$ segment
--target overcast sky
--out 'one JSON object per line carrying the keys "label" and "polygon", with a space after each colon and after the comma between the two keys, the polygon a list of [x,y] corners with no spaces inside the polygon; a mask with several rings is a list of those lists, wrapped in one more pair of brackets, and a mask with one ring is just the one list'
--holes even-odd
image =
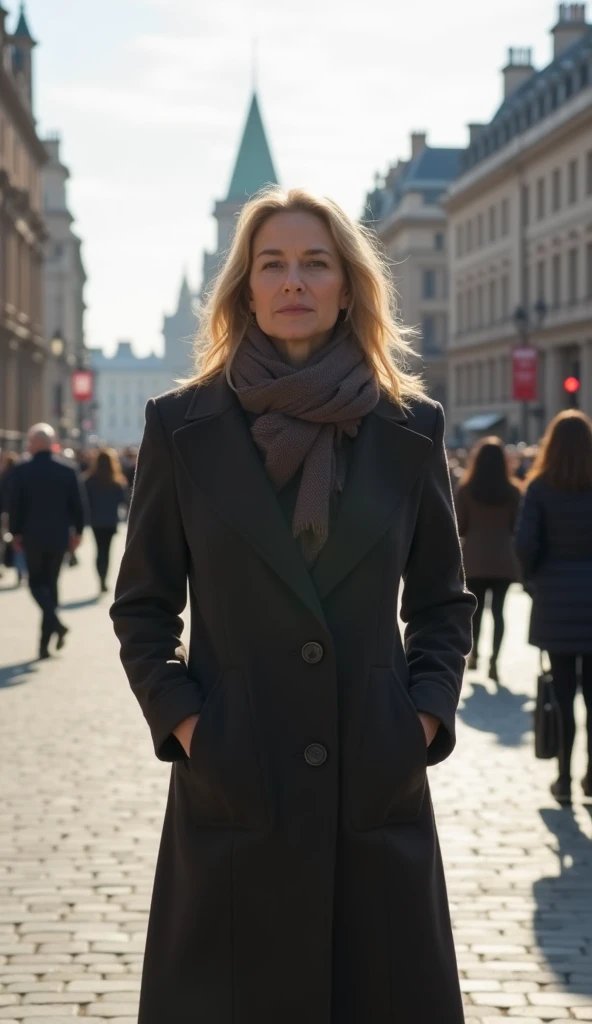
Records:
{"label": "overcast sky", "polygon": [[[262,112],[277,170],[283,185],[301,185],[333,197],[357,217],[375,173],[409,152],[409,132],[425,129],[432,145],[463,146],[467,141],[467,123],[489,119],[501,100],[501,70],[509,46],[532,46],[537,67],[549,62],[551,50],[549,30],[556,19],[557,5],[548,0],[500,0],[486,5],[475,0],[303,0],[285,5],[274,0],[51,0],[28,0],[26,8],[31,31],[36,39],[36,113],[41,133],[57,130],[62,138],[62,157],[71,170],[69,199],[87,270],[87,344],[112,351],[118,339],[131,339],[138,354],[161,350],[162,313],[173,311],[184,266],[194,289],[199,285],[203,248],[214,246],[213,202],[225,196],[248,107],[252,85],[252,38],[258,38],[257,80]],[[3,0],[12,30],[17,12],[16,0]]]}

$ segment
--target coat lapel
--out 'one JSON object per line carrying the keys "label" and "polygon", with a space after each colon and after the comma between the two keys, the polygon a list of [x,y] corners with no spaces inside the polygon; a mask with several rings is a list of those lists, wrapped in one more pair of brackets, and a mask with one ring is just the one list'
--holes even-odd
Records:
{"label": "coat lapel", "polygon": [[406,427],[407,418],[402,409],[383,397],[373,412],[365,418],[356,440],[343,494],[338,509],[334,527],[312,570],[312,575],[319,597],[322,601],[349,573],[379,539],[388,527],[396,507],[408,493],[417,479],[432,446],[431,440]]}
{"label": "coat lapel", "polygon": [[221,517],[239,532],[277,574],[299,597],[326,629],[326,624],[320,601],[309,572],[284,518],[272,484],[267,474],[235,396],[222,374],[210,385],[197,389],[186,413],[187,424],[173,433],[174,442],[187,472],[196,487],[209,497]]}

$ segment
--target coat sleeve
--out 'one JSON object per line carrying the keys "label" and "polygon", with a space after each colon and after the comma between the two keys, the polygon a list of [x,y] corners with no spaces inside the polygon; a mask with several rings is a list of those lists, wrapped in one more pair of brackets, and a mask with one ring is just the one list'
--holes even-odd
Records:
{"label": "coat sleeve", "polygon": [[196,682],[188,677],[187,654],[181,640],[183,625],[181,616],[186,604],[188,565],[188,555],[178,503],[171,455],[165,436],[157,405],[152,398],[146,406],[146,425],[139,453],[130,511],[126,546],[116,586],[115,599],[110,612],[121,647],[121,659],[131,686],[151,730],[156,755],[163,761],[172,761],[184,758],[184,751],[172,731],[186,717],[200,712],[203,703]]}
{"label": "coat sleeve", "polygon": [[24,485],[22,469],[18,467],[12,471],[10,485],[6,499],[6,510],[8,514],[9,530],[14,536],[18,536],[22,535],[24,526]]}
{"label": "coat sleeve", "polygon": [[544,530],[543,511],[538,488],[535,483],[530,485],[525,494],[518,517],[515,535],[515,548],[523,573],[526,587],[528,590],[528,582],[535,574],[543,554],[544,544]]}
{"label": "coat sleeve", "polygon": [[476,600],[465,588],[463,565],[444,443],[444,414],[439,405],[432,443],[432,449],[424,477],[414,534],[405,571],[401,615],[405,624],[405,647],[410,675],[409,694],[417,710],[432,714],[440,720],[441,725],[428,751],[428,764],[435,764],[445,759],[453,751],[456,741],[455,720],[465,666],[465,660],[471,649],[472,639],[471,622]]}
{"label": "coat sleeve", "polygon": [[469,526],[469,508],[465,488],[460,486],[456,494],[456,502],[455,500],[458,529],[460,537],[466,537]]}

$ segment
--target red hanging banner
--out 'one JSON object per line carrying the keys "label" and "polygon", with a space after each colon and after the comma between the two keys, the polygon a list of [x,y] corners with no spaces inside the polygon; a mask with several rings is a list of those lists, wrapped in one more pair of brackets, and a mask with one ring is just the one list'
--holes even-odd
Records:
{"label": "red hanging banner", "polygon": [[515,347],[512,352],[512,398],[517,401],[536,401],[538,396],[537,391],[538,363],[538,351],[534,346],[524,345]]}
{"label": "red hanging banner", "polygon": [[84,370],[80,370],[72,372],[72,396],[75,401],[80,402],[84,402],[91,401],[93,397],[93,376],[92,372]]}

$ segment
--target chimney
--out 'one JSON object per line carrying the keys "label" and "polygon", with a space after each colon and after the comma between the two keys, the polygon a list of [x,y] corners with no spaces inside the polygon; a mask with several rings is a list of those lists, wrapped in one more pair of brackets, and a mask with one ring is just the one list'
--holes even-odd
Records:
{"label": "chimney", "polygon": [[468,125],[469,133],[469,144],[471,145],[475,143],[478,139],[485,125],[481,123],[471,123]]}
{"label": "chimney", "polygon": [[427,137],[426,132],[413,132],[411,135],[411,155],[412,159],[419,155],[426,147],[427,143]]}
{"label": "chimney", "polygon": [[504,99],[506,99],[511,95],[529,79],[534,74],[534,68],[532,64],[532,48],[510,48],[508,52],[508,64],[503,68],[504,88]]}
{"label": "chimney", "polygon": [[560,3],[559,8],[559,19],[552,31],[554,47],[554,60],[558,57],[582,36],[590,26],[586,23],[585,3]]}

